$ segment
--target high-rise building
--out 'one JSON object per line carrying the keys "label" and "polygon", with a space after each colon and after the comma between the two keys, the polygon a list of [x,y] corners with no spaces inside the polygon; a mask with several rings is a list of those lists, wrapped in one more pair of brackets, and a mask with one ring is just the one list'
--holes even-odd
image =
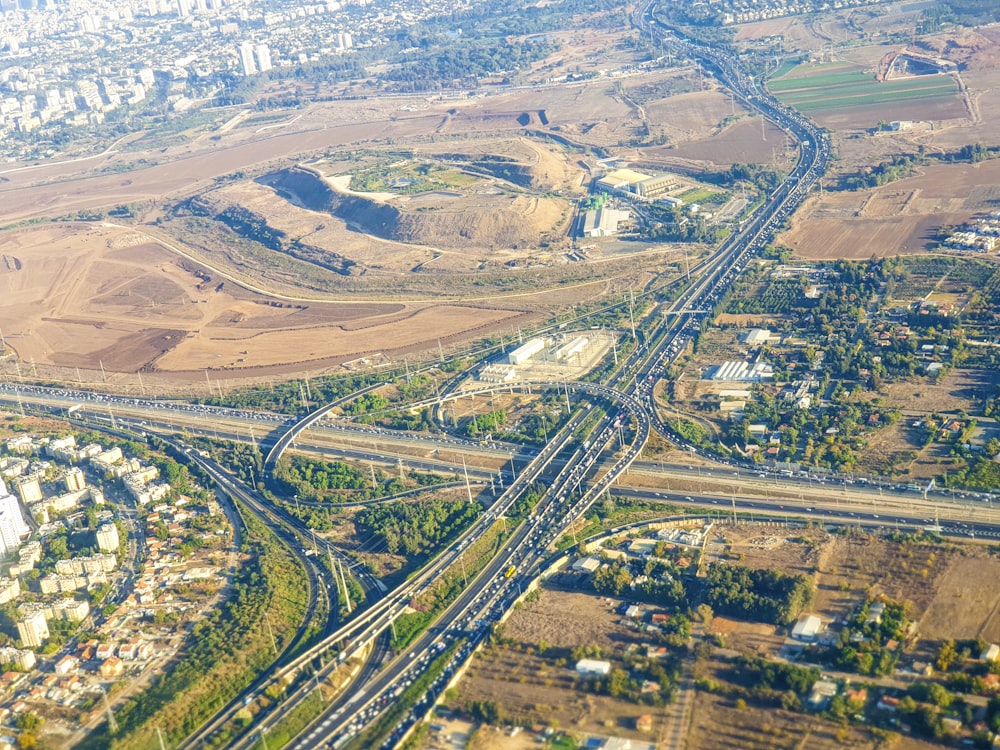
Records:
{"label": "high-rise building", "polygon": [[253,45],[249,42],[244,42],[239,46],[238,51],[242,67],[243,75],[248,76],[256,74],[257,70],[254,59],[254,50]]}
{"label": "high-rise building", "polygon": [[175,9],[177,13],[178,17],[183,18],[188,16],[190,12],[188,0],[175,0]]}
{"label": "high-rise building", "polygon": [[273,68],[269,47],[265,44],[258,44],[255,49],[258,67],[259,72],[265,72]]}
{"label": "high-rise building", "polygon": [[[31,475],[18,480],[15,485],[18,493],[23,503],[28,504],[33,503],[42,499],[43,495],[41,488],[39,476],[35,475]],[[4,487],[0,497],[7,495],[6,487]]]}
{"label": "high-rise building", "polygon": [[107,553],[118,551],[120,542],[119,534],[116,526],[112,523],[107,523],[100,525],[97,531],[97,541],[100,552]]}
{"label": "high-rise building", "polygon": [[25,522],[17,498],[8,492],[5,484],[0,479],[0,555],[5,555],[16,550],[19,546],[23,537],[30,533],[30,529]]}
{"label": "high-rise building", "polygon": [[72,492],[84,489],[86,486],[86,478],[82,470],[78,467],[69,468],[64,476],[64,482],[67,492]]}
{"label": "high-rise building", "polygon": [[43,611],[38,611],[17,621],[17,625],[18,633],[24,647],[32,648],[36,648],[41,646],[45,639],[49,638],[49,632],[45,615]]}

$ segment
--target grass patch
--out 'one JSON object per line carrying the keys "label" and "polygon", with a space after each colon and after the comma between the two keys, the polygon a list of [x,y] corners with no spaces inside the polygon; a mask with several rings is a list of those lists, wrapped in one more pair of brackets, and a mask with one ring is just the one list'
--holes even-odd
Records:
{"label": "grass patch", "polygon": [[694,188],[681,194],[680,197],[684,200],[686,204],[698,203],[700,204],[709,202],[719,194],[714,191],[702,188]]}
{"label": "grass patch", "polygon": [[321,695],[319,690],[314,690],[302,703],[293,710],[273,728],[267,732],[263,740],[259,739],[249,747],[253,750],[272,750],[283,747],[289,743],[311,723],[328,705]]}

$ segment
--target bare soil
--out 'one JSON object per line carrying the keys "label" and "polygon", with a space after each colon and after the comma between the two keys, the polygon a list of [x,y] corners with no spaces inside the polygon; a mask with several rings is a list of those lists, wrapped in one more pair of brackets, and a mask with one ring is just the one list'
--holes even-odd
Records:
{"label": "bare soil", "polygon": [[[656,713],[655,709],[591,693],[585,687],[586,679],[575,673],[569,651],[579,645],[599,646],[607,658],[620,658],[626,645],[637,641],[639,634],[620,625],[612,609],[620,603],[591,595],[542,589],[539,598],[516,609],[503,627],[504,636],[513,640],[513,645],[485,646],[475,657],[459,688],[462,703],[483,700],[495,701],[507,716],[526,723],[553,726],[569,731],[639,738],[645,736],[635,730],[635,719],[642,714]],[[535,653],[542,642],[551,648],[543,659]],[[566,660],[562,666],[552,659],[554,655]],[[654,734],[659,730],[654,717]]]}
{"label": "bare soil", "polygon": [[991,206],[995,198],[991,186],[1000,179],[1000,160],[976,164],[934,165],[923,169],[921,174],[873,190],[829,192],[811,197],[793,219],[791,229],[779,235],[776,241],[794,249],[798,256],[813,259],[856,259],[904,254],[917,254],[936,244],[935,237],[941,226],[959,224]]}
{"label": "bare soil", "polygon": [[399,356],[413,350],[437,348],[438,339],[444,343],[497,330],[509,331],[521,312],[456,304],[371,302],[341,303],[283,298],[252,291],[129,230],[89,224],[55,224],[0,234],[0,252],[18,259],[19,269],[0,274],[0,314],[6,343],[27,367],[59,366],[73,372],[82,369],[81,379],[97,383],[102,366],[106,372],[143,372],[191,379],[191,373],[211,369],[214,378],[262,376],[301,369],[320,370],[367,355]]}
{"label": "bare soil", "polygon": [[842,730],[838,724],[813,716],[777,709],[737,708],[734,700],[697,691],[693,704],[692,725],[684,745],[692,750],[714,750],[718,748],[733,748],[739,750],[769,750],[773,748],[805,748],[821,750],[848,747],[857,749],[877,747],[864,729],[847,727]]}
{"label": "bare soil", "polygon": [[[1000,570],[1000,561],[984,546],[975,544],[895,542],[862,532],[840,535],[814,529],[794,531],[772,526],[725,526],[715,529],[726,543],[709,547],[713,554],[746,566],[772,569],[815,577],[816,595],[809,610],[831,623],[846,618],[866,599],[882,596],[905,603],[921,637],[930,640],[984,638],[989,641],[1000,639],[1000,595],[992,584]],[[776,637],[773,626],[715,617],[711,630],[727,634],[727,644],[753,651],[779,646],[785,636]]]}

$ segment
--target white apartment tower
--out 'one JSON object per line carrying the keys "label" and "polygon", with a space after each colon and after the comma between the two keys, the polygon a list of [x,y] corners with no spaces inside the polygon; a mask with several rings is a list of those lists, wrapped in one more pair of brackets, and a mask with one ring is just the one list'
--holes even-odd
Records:
{"label": "white apartment tower", "polygon": [[35,648],[40,647],[45,639],[49,637],[49,631],[44,613],[42,611],[38,611],[18,621],[17,626],[19,636],[22,642],[22,646],[26,648]]}
{"label": "white apartment tower", "polygon": [[19,547],[23,536],[30,534],[30,529],[24,520],[17,498],[8,492],[5,484],[0,479],[0,554],[5,555],[14,551]]}
{"label": "white apartment tower", "polygon": [[273,68],[269,47],[265,44],[258,44],[255,49],[256,52],[257,64],[259,72],[265,72]]}
{"label": "white apartment tower", "polygon": [[79,467],[69,468],[64,476],[64,482],[67,492],[72,492],[84,489],[86,486],[86,477],[83,472]]}
{"label": "white apartment tower", "polygon": [[244,42],[239,46],[238,51],[242,67],[243,75],[248,76],[256,74],[257,70],[254,59],[254,46],[249,42]]}
{"label": "white apartment tower", "polygon": [[106,523],[99,526],[97,533],[97,541],[100,552],[105,553],[118,552],[120,541],[118,530],[116,526],[112,523]]}

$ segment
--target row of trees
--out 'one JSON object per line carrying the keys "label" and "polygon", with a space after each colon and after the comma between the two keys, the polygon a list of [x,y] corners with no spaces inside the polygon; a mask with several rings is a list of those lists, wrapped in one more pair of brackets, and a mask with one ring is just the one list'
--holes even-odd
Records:
{"label": "row of trees", "polygon": [[270,530],[251,515],[245,514],[247,525],[245,549],[250,558],[240,565],[232,583],[230,596],[222,605],[192,627],[190,646],[174,667],[143,692],[129,699],[115,712],[118,733],[112,733],[106,724],[88,736],[80,746],[93,749],[113,747],[123,750],[155,747],[157,728],[169,743],[177,744],[254,680],[274,659],[274,649],[269,633],[273,633],[279,649],[289,642],[302,622],[308,605],[309,595],[305,572],[288,549]]}

